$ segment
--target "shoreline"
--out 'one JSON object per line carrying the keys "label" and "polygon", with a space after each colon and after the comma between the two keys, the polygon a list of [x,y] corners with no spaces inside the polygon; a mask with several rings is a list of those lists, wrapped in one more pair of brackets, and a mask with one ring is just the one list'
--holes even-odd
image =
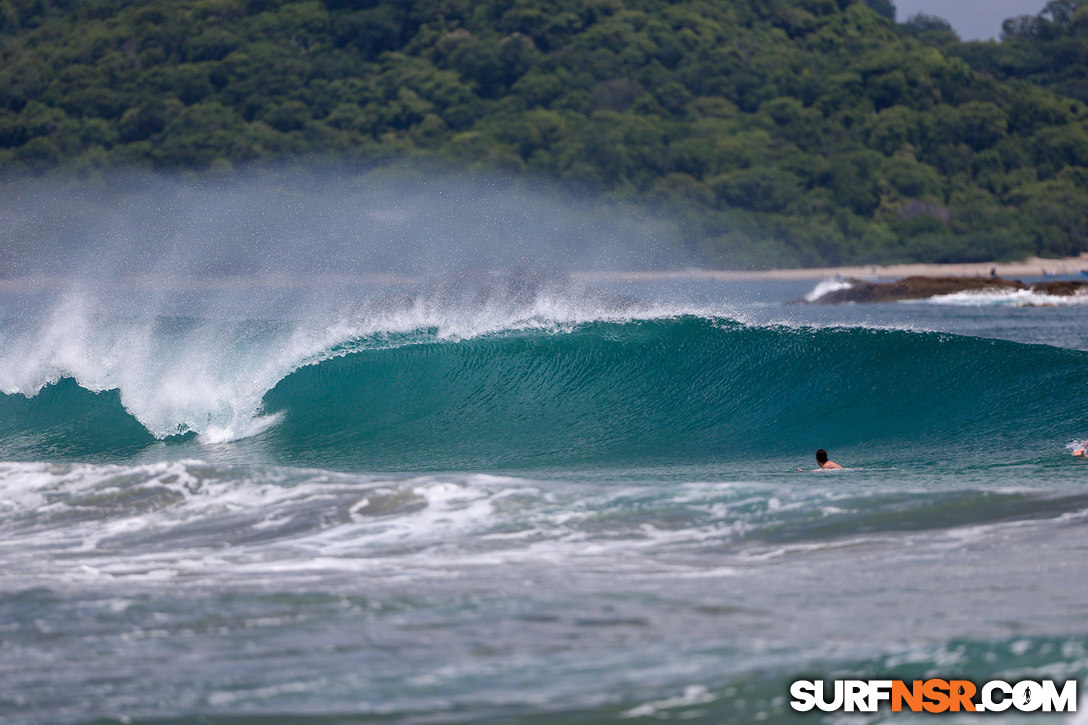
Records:
{"label": "shoreline", "polygon": [[[870,281],[888,281],[913,276],[938,277],[990,277],[992,272],[1002,278],[1065,276],[1083,277],[1088,271],[1088,251],[1078,256],[1055,259],[1033,257],[1019,262],[933,263],[912,263],[889,265],[855,265],[851,266],[746,270],[690,268],[675,270],[627,271],[569,271],[569,278],[593,282],[645,282],[679,280],[750,281],[815,281],[852,277]],[[175,278],[139,277],[113,281],[120,288],[195,288],[208,290],[273,287],[282,288],[305,287],[316,283],[392,285],[419,282],[426,278],[390,273],[375,272],[368,274],[300,275],[280,274],[249,276],[242,275],[204,278],[185,276]],[[0,277],[0,292],[38,291],[63,287],[68,277],[56,275]]]}
{"label": "shoreline", "polygon": [[586,273],[573,275],[603,281],[643,281],[691,279],[695,280],[780,281],[829,279],[839,277],[855,277],[865,279],[896,279],[912,276],[945,277],[989,277],[992,270],[999,277],[1081,276],[1081,270],[1088,270],[1088,251],[1076,257],[1049,259],[1034,257],[1018,262],[990,262],[935,264],[913,263],[889,265],[863,265],[832,267],[759,270],[723,270],[689,269],[673,271]]}

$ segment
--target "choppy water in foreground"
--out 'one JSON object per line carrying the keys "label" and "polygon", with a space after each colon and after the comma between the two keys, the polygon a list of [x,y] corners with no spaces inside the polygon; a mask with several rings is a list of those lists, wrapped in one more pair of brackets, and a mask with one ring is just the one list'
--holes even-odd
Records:
{"label": "choppy water in foreground", "polygon": [[[814,284],[710,282],[527,284],[523,281],[459,286],[361,285],[326,305],[259,285],[202,306],[195,290],[71,291],[59,300],[43,289],[8,285],[0,297],[0,719],[12,723],[163,722],[588,722],[675,719],[723,722],[790,719],[787,683],[801,676],[1083,678],[1088,674],[1088,464],[1070,457],[1070,444],[1088,434],[1083,395],[1088,362],[1088,306],[1026,307],[1013,298],[981,297],[891,305],[829,307],[790,305]],[[811,472],[815,448],[825,446],[847,471]]]}

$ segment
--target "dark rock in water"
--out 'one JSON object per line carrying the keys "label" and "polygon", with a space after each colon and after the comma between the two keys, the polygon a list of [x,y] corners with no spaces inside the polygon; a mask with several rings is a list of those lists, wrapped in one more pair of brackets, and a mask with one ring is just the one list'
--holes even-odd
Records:
{"label": "dark rock in water", "polygon": [[853,302],[863,302],[870,303],[920,299],[972,290],[995,289],[1019,290],[1027,288],[1021,282],[999,278],[965,277],[935,277],[913,276],[887,283],[868,282],[860,279],[852,278],[846,280],[852,287],[829,292],[813,302],[831,304]]}
{"label": "dark rock in water", "polygon": [[1072,281],[1061,281],[1026,284],[1018,280],[1008,280],[998,277],[937,277],[913,276],[890,282],[880,283],[851,278],[845,280],[851,287],[830,292],[810,302],[821,304],[856,303],[873,303],[923,299],[967,291],[1000,290],[1028,290],[1042,294],[1065,296],[1077,294],[1088,286],[1088,282]]}
{"label": "dark rock in water", "polygon": [[1080,281],[1054,281],[1050,282],[1037,283],[1030,285],[1030,289],[1039,293],[1057,296],[1070,296],[1082,293],[1088,286],[1088,282]]}

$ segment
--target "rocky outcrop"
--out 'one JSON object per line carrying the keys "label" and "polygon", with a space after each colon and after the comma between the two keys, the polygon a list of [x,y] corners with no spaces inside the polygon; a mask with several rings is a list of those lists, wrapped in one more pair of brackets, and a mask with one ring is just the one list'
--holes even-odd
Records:
{"label": "rocky outcrop", "polygon": [[913,276],[890,282],[881,283],[852,278],[845,280],[851,287],[831,291],[810,301],[817,304],[860,303],[871,303],[926,299],[936,296],[968,291],[999,290],[1028,290],[1041,294],[1064,296],[1079,294],[1086,290],[1088,282],[1076,281],[1058,281],[1026,284],[1018,280],[1008,280],[998,277],[937,277]]}

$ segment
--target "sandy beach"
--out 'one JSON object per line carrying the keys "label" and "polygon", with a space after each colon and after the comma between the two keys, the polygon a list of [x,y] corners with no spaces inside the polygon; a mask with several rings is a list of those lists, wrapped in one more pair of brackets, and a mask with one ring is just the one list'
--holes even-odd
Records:
{"label": "sandy beach", "polygon": [[1046,259],[1035,257],[1019,262],[989,262],[946,264],[917,264],[877,265],[761,270],[716,270],[692,269],[662,272],[591,273],[584,276],[597,279],[612,278],[636,281],[657,279],[782,280],[820,280],[838,276],[868,279],[896,279],[911,276],[989,276],[992,272],[1003,278],[1037,277],[1052,275],[1080,275],[1081,270],[1088,270],[1088,252],[1079,256],[1060,259]]}
{"label": "sandy beach", "polygon": [[[1088,251],[1076,257],[1049,259],[1034,257],[1018,262],[990,262],[943,264],[858,265],[854,266],[774,269],[762,270],[721,270],[694,268],[674,270],[628,271],[587,271],[570,273],[570,278],[588,281],[638,281],[700,279],[723,280],[820,280],[841,277],[854,277],[871,281],[885,281],[914,276],[947,277],[984,277],[993,274],[1006,279],[1052,276],[1082,276],[1082,270],[1088,273]],[[136,277],[115,281],[118,289],[161,289],[198,288],[202,289],[285,288],[304,287],[315,283],[353,285],[359,284],[388,285],[420,283],[426,278],[389,273],[377,273],[369,275],[332,274],[315,277],[311,275],[292,275],[230,276],[208,279],[197,279],[187,276],[164,278],[158,276]],[[23,277],[0,278],[0,292],[11,292],[55,289],[64,285],[65,279],[59,276],[36,275]]]}

